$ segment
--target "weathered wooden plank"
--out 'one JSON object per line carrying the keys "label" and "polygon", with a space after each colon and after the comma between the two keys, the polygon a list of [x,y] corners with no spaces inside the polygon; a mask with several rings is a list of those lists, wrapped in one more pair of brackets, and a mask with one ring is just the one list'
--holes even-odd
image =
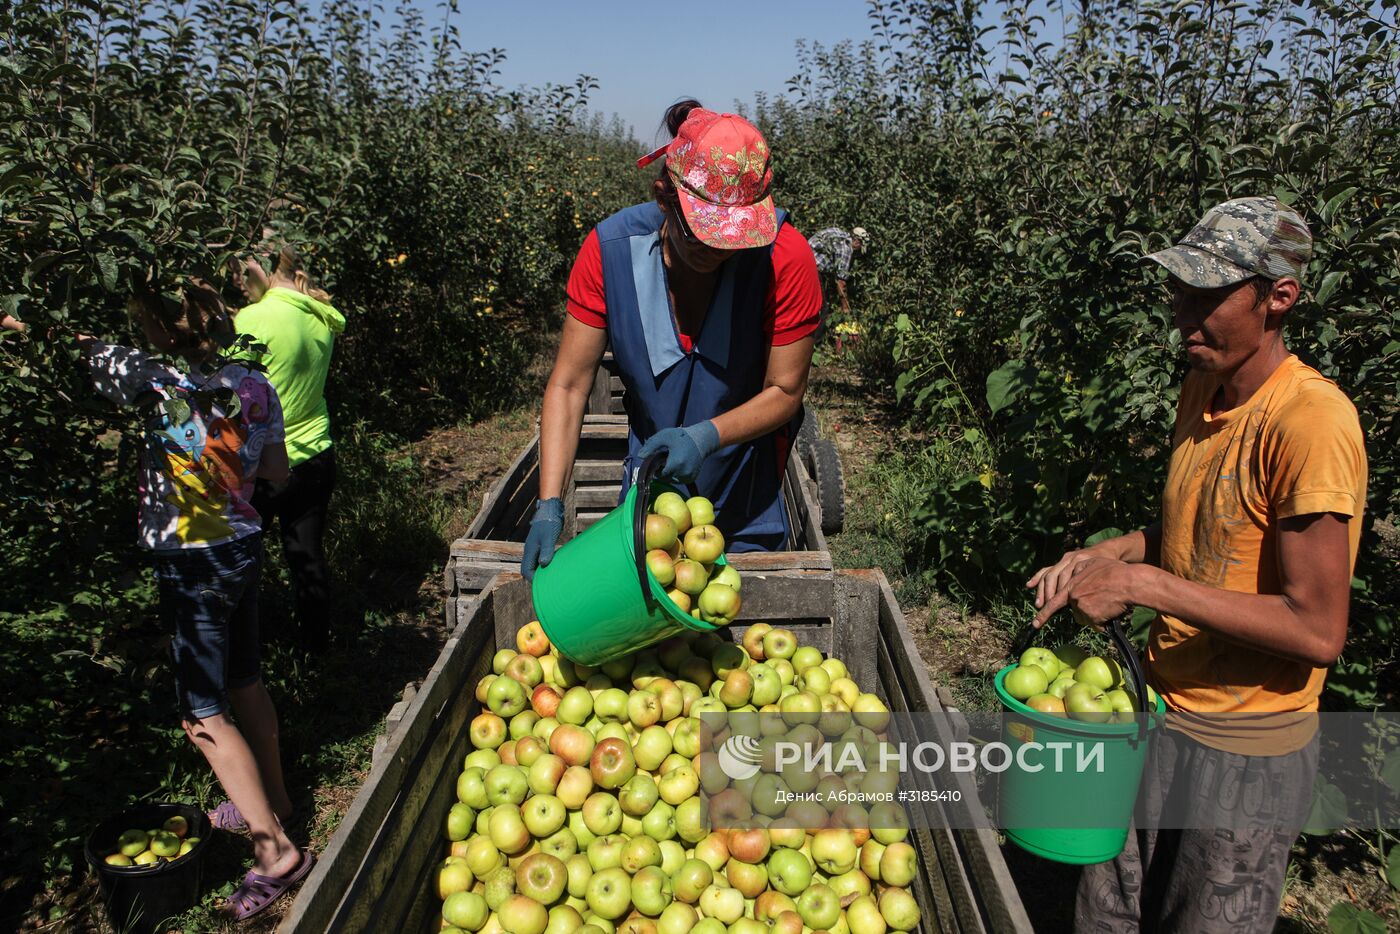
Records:
{"label": "weathered wooden plank", "polygon": [[610,486],[579,486],[575,488],[575,500],[580,510],[595,511],[607,511],[617,506],[620,493],[620,487],[616,485]]}
{"label": "weathered wooden plank", "polygon": [[473,619],[491,619],[495,603],[488,592],[472,616],[449,639],[404,716],[401,726],[390,738],[382,760],[376,764],[277,930],[309,934],[346,928],[339,916],[342,903],[353,909],[356,896],[365,894],[361,880],[368,882],[380,874],[375,863],[365,864],[368,853],[403,848],[408,841],[384,834],[390,813],[402,794],[407,808],[413,802],[420,810],[425,802],[415,799],[413,772],[434,734],[464,725],[466,709],[462,709],[462,723],[443,723],[435,716],[458,692],[471,662],[481,659],[487,648],[489,631],[482,625],[472,626]]}
{"label": "weathered wooden plank", "polygon": [[462,559],[475,562],[488,561],[518,562],[523,550],[523,543],[483,539],[463,538],[455,541],[450,545],[449,555],[451,559]]}
{"label": "weathered wooden plank", "polygon": [[521,451],[502,478],[497,481],[486,496],[481,510],[468,528],[465,538],[489,538],[489,530],[497,525],[516,497],[516,492],[529,472],[538,469],[539,439],[537,434],[534,439]]}
{"label": "weathered wooden plank", "polygon": [[793,571],[831,571],[833,567],[830,552],[796,551],[781,551],[779,552],[748,552],[726,556],[726,560],[742,574],[750,574],[759,575],[772,572]]}
{"label": "weathered wooden plank", "polygon": [[583,424],[583,432],[587,434],[593,427],[607,427],[626,426],[630,423],[626,415],[609,412],[585,413]]}
{"label": "weathered wooden plank", "polygon": [[622,462],[620,458],[616,460],[602,460],[576,461],[574,467],[574,480],[579,486],[590,483],[607,482],[620,483],[622,475]]}
{"label": "weathered wooden plank", "polygon": [[595,370],[594,381],[586,405],[585,413],[607,413],[611,411],[611,400],[612,394],[610,382],[610,375],[604,366],[600,366]]}

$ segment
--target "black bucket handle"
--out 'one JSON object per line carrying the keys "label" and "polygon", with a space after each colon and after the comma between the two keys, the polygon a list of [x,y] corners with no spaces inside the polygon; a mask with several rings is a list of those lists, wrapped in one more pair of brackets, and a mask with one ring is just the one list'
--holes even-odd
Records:
{"label": "black bucket handle", "polygon": [[[1147,734],[1149,717],[1156,711],[1149,706],[1145,673],[1135,650],[1127,638],[1121,624],[1122,617],[1115,617],[1107,622],[1107,629],[1132,679],[1143,716],[1139,719],[1138,742],[1145,741]],[[1044,627],[1039,628],[1031,627],[1021,638],[1015,648],[1013,658],[1018,660]]]}
{"label": "black bucket handle", "polygon": [[649,455],[638,468],[634,468],[633,479],[633,486],[636,491],[634,498],[633,532],[634,552],[637,564],[638,576],[644,601],[649,605],[653,601],[646,561],[645,536],[645,523],[648,512],[647,504],[650,496],[651,484],[667,456],[668,451],[662,450]]}

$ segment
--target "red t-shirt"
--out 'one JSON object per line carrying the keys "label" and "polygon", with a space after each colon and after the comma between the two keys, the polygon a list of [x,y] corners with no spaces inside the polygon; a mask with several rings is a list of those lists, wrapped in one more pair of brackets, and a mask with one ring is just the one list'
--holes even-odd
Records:
{"label": "red t-shirt", "polygon": [[[783,224],[772,248],[773,277],[765,302],[765,340],[772,346],[788,345],[812,334],[818,327],[822,296],[814,255],[808,242],[791,224]],[[596,227],[584,240],[570,274],[567,286],[567,313],[576,319],[594,328],[604,328],[606,323],[606,306],[601,255]],[[689,353],[693,347],[692,335],[680,333],[682,350]]]}

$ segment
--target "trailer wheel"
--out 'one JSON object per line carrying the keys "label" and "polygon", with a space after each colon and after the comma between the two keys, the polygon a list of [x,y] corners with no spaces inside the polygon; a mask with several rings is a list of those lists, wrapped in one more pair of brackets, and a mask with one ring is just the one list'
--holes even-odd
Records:
{"label": "trailer wheel", "polygon": [[844,480],[838,451],[834,442],[828,439],[818,439],[812,447],[811,456],[814,479],[816,483],[821,514],[821,527],[824,534],[831,535],[841,531],[844,524]]}
{"label": "trailer wheel", "polygon": [[811,474],[813,468],[812,449],[818,439],[818,426],[815,413],[810,406],[804,405],[804,417],[795,440],[795,447],[798,455]]}

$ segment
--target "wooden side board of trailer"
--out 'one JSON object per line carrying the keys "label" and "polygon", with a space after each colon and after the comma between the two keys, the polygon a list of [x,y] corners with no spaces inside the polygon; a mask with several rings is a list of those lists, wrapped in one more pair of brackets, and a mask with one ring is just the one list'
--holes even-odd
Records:
{"label": "wooden side board of trailer", "polygon": [[[440,926],[439,905],[433,887],[434,874],[444,853],[443,826],[469,746],[468,725],[479,710],[473,687],[488,670],[496,648],[514,645],[515,633],[533,617],[528,585],[512,572],[502,572],[485,589],[461,621],[387,742],[386,748],[278,930],[288,934],[359,931],[433,932]],[[821,576],[757,576],[746,582],[744,613],[728,631],[737,642],[748,622],[766,619],[793,629],[802,641],[843,658],[856,681],[880,694],[894,712],[943,711],[884,576],[878,571],[838,571]],[[923,911],[922,932],[1030,932],[1032,928],[991,830],[919,829],[910,833],[922,865],[913,889]],[[979,807],[976,787],[966,775],[949,779],[963,796],[964,807]]]}

